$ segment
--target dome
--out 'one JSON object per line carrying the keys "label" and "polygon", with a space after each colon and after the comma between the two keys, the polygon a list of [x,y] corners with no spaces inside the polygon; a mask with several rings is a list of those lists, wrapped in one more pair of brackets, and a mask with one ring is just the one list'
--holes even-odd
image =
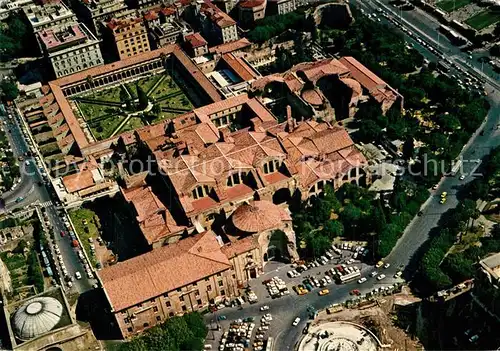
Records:
{"label": "dome", "polygon": [[301,95],[303,99],[307,102],[312,105],[318,106],[322,104],[323,100],[321,94],[316,90],[318,89],[307,89],[309,90],[304,90]]}
{"label": "dome", "polygon": [[256,201],[251,204],[244,204],[236,209],[232,216],[232,221],[235,227],[240,230],[246,232],[258,232],[273,228],[279,227],[283,220],[289,220],[291,219],[288,213],[278,206],[268,201]]}
{"label": "dome", "polygon": [[340,79],[343,83],[353,91],[353,96],[356,97],[360,96],[362,93],[362,89],[360,83],[355,80],[351,78],[344,78]]}
{"label": "dome", "polygon": [[22,340],[27,340],[36,337],[53,329],[59,323],[63,310],[63,305],[57,300],[50,297],[38,297],[30,300],[20,307],[14,314],[12,322],[14,331],[17,337]]}

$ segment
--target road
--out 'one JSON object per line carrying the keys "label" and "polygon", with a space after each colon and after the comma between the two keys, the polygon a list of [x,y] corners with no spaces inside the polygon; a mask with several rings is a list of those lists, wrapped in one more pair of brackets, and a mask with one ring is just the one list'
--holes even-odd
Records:
{"label": "road", "polygon": [[[36,157],[28,158],[29,166],[20,161],[21,181],[13,191],[1,194],[6,204],[6,211],[12,211],[16,209],[38,204],[45,208],[50,223],[55,233],[55,242],[59,248],[69,275],[74,277],[74,273],[78,271],[82,274],[82,279],[74,281],[71,291],[75,291],[81,293],[92,288],[95,281],[87,279],[85,272],[75,250],[72,246],[68,236],[61,237],[59,232],[68,230],[62,220],[63,212],[56,207],[52,201],[50,190],[50,183],[44,184],[40,169],[42,165],[40,160]],[[20,125],[22,125],[19,114],[16,109],[10,109],[13,116],[12,120],[3,116],[4,128],[7,132],[8,137],[15,157],[20,156],[31,150],[35,156],[35,150],[30,148],[27,141],[29,137]],[[19,202],[15,202],[18,197],[24,198]]]}
{"label": "road", "polygon": [[[485,132],[482,136],[477,132],[465,147],[463,153],[464,164],[462,170],[466,178],[461,182],[458,177],[444,177],[440,182],[438,187],[422,207],[423,214],[414,218],[407,228],[391,253],[384,261],[391,263],[391,267],[385,273],[389,277],[380,282],[371,277],[363,285],[353,282],[344,285],[330,286],[330,294],[321,298],[317,293],[310,293],[304,296],[291,295],[273,301],[260,301],[241,310],[233,309],[220,311],[229,319],[225,323],[243,316],[258,316],[264,314],[258,310],[264,304],[269,305],[273,318],[269,335],[276,336],[275,350],[292,350],[297,342],[308,319],[308,307],[312,306],[316,309],[322,309],[334,303],[344,301],[349,298],[349,292],[353,289],[358,289],[364,294],[380,284],[389,284],[395,281],[392,277],[399,266],[407,267],[406,273],[411,276],[410,260],[421,246],[428,240],[430,231],[436,227],[443,213],[457,206],[458,202],[456,195],[459,188],[475,177],[471,174],[477,166],[475,160],[483,158],[496,146],[500,145],[500,132],[496,127],[500,120],[500,98],[498,76],[489,65],[483,65],[476,60],[470,60],[469,55],[454,46],[442,35],[437,32],[439,25],[433,18],[418,9],[410,12],[401,12],[388,4],[389,0],[379,1],[363,1],[351,0],[351,4],[357,3],[369,13],[379,13],[379,8],[395,17],[400,17],[402,24],[417,37],[431,45],[464,70],[485,81],[491,108],[484,124],[481,128]],[[427,58],[438,59],[431,51],[408,36],[408,40]],[[439,204],[440,194],[444,191],[448,192],[446,204]],[[302,319],[297,328],[291,325],[296,316]],[[363,276],[368,277],[373,268],[363,268]],[[213,319],[214,315],[208,315],[208,320]]]}

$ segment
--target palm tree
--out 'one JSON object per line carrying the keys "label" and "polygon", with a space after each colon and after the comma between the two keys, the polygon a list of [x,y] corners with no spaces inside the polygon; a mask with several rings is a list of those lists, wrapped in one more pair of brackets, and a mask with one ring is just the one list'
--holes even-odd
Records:
{"label": "palm tree", "polygon": [[89,85],[91,89],[93,97],[94,95],[94,80],[92,76],[90,75],[89,74],[86,78],[86,81]]}

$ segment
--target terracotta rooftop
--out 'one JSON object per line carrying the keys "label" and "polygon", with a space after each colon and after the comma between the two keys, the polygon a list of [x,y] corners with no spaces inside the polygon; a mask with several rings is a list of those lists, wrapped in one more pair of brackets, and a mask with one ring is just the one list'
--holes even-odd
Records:
{"label": "terracotta rooftop", "polygon": [[121,188],[122,193],[127,202],[132,204],[137,215],[137,221],[144,236],[149,245],[163,238],[182,232],[187,227],[177,225],[170,212],[153,192],[151,188],[144,183],[128,188]]}
{"label": "terracotta rooftop", "polygon": [[230,53],[222,54],[222,59],[243,81],[249,81],[255,79],[260,76],[240,58]]}
{"label": "terracotta rooftop", "polygon": [[321,92],[317,91],[317,89],[306,89],[308,90],[303,90],[301,94],[302,98],[307,102],[312,105],[318,106],[322,104],[323,100]]}
{"label": "terracotta rooftop", "polygon": [[221,10],[209,0],[205,0],[201,6],[201,10],[206,16],[210,18],[210,20],[220,28],[224,28],[230,26],[236,25],[236,22],[227,14]]}
{"label": "terracotta rooftop", "polygon": [[385,100],[396,100],[400,94],[367,68],[353,57],[347,56],[341,58],[339,61],[350,69],[350,75],[366,89],[370,92],[370,93],[377,101],[381,102]]}
{"label": "terracotta rooftop", "polygon": [[222,252],[230,259],[233,257],[240,255],[251,250],[259,247],[257,240],[257,238],[252,235],[249,235],[242,238],[230,237],[231,242],[227,244],[222,247]]}
{"label": "terracotta rooftop", "polygon": [[250,204],[244,204],[238,207],[233,213],[231,217],[232,222],[236,228],[244,232],[253,233],[259,232],[279,227],[283,221],[290,221],[291,217],[287,211],[269,201],[255,201]]}
{"label": "terracotta rooftop", "polygon": [[265,0],[243,0],[238,3],[238,5],[239,7],[244,8],[252,8],[262,6],[267,1]]}
{"label": "terracotta rooftop", "polygon": [[96,184],[96,179],[95,172],[97,171],[97,167],[95,163],[88,162],[81,164],[79,172],[71,175],[66,176],[62,178],[63,183],[69,193],[77,192],[87,188],[91,187]]}
{"label": "terracotta rooftop", "polygon": [[189,43],[192,48],[196,48],[207,45],[207,41],[204,39],[200,33],[196,32],[197,33],[194,33],[185,37],[186,41]]}
{"label": "terracotta rooftop", "polygon": [[116,29],[121,29],[126,28],[137,23],[143,22],[143,18],[139,17],[135,18],[117,19],[113,18],[107,23],[107,27],[114,31]]}
{"label": "terracotta rooftop", "polygon": [[231,268],[228,258],[221,250],[221,246],[212,232],[206,232],[181,240],[174,244],[167,245],[144,254],[102,269],[98,273],[109,301],[114,311],[119,311],[161,295]]}
{"label": "terracotta rooftop", "polygon": [[246,38],[242,38],[238,40],[226,43],[215,46],[210,48],[209,51],[211,53],[217,53],[222,54],[229,53],[246,48],[252,45],[252,43]]}

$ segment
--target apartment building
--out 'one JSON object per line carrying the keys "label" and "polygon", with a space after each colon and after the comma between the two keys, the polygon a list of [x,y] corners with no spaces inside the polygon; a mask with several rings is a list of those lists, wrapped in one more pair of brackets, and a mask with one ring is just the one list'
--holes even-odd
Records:
{"label": "apartment building", "polygon": [[28,6],[24,6],[22,9],[24,15],[27,19],[34,33],[46,29],[57,26],[76,22],[77,19],[74,13],[62,2],[58,2],[56,3],[48,3],[44,5],[40,5],[32,4]]}
{"label": "apartment building", "polygon": [[255,24],[255,22],[265,17],[266,10],[267,4],[267,0],[243,0],[238,3],[238,14],[241,25],[246,26],[251,26]]}
{"label": "apartment building", "polygon": [[113,19],[106,24],[107,30],[108,32],[106,36],[108,40],[113,42],[116,48],[116,53],[120,60],[141,53],[147,52],[151,50],[150,47],[147,30],[143,18],[125,18],[123,19]]}
{"label": "apartment building", "polygon": [[295,0],[268,0],[268,13],[271,14],[283,15],[293,11],[295,10]]}
{"label": "apartment building", "polygon": [[67,25],[63,25],[49,29],[43,30],[37,33],[37,38],[44,54],[53,69],[56,78],[71,74],[93,67],[104,64],[98,40],[83,23],[74,23]]}
{"label": "apartment building", "polygon": [[196,4],[196,13],[200,20],[201,20],[202,30],[205,37],[212,40],[216,44],[231,42],[239,39],[238,35],[236,22],[226,13],[221,10],[210,1],[206,0],[205,2]]}
{"label": "apartment building", "polygon": [[129,16],[136,11],[128,9],[128,8],[124,0],[72,0],[74,9],[87,25],[99,38],[102,36],[104,27],[103,25],[113,18],[118,19]]}

